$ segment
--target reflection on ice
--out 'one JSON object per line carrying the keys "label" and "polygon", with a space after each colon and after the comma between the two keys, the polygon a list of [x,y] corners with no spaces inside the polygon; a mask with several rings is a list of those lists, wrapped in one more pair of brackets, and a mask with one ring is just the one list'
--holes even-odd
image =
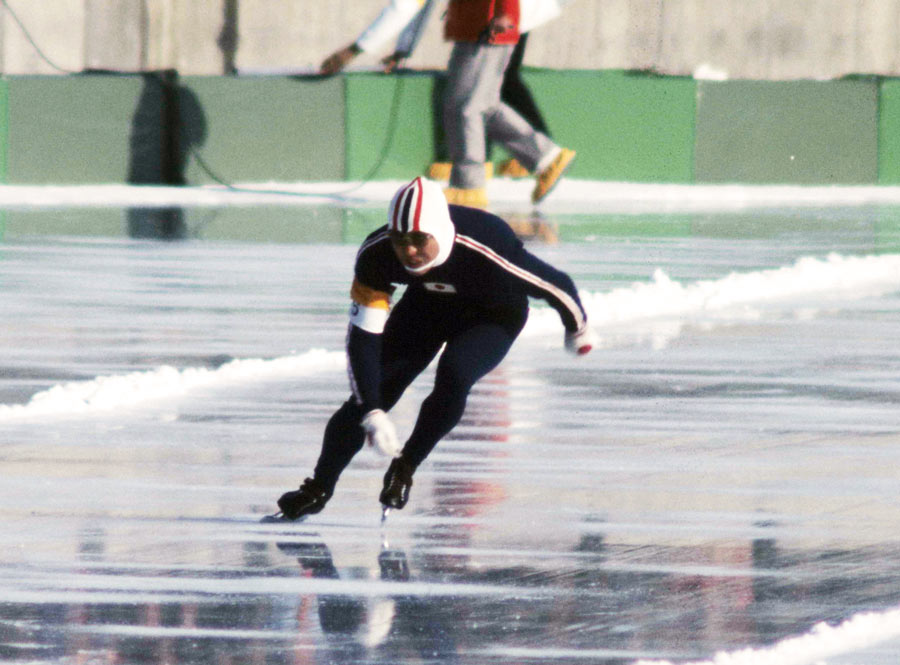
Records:
{"label": "reflection on ice", "polygon": [[[380,524],[379,492],[384,460],[359,455],[326,511],[302,524],[260,524],[280,492],[300,481],[315,462],[325,420],[348,395],[342,369],[351,244],[269,245],[193,241],[162,243],[93,239],[21,239],[2,246],[3,316],[0,333],[0,661],[17,663],[275,663],[538,665],[631,665],[639,660],[708,663],[722,652],[741,665],[792,665],[826,660],[829,665],[895,665],[898,635],[900,450],[897,255],[881,254],[853,216],[805,219],[797,210],[778,218],[770,210],[766,219],[693,218],[556,220],[553,244],[533,247],[584,285],[606,346],[579,364],[560,351],[559,320],[547,324],[538,310],[508,359],[474,389],[463,421],[419,471],[409,505]],[[402,436],[426,391],[427,376],[394,409]]]}
{"label": "reflection on ice", "polygon": [[[630,545],[586,533],[573,547],[503,554],[465,546],[464,530],[433,548],[426,533],[395,532],[408,546],[386,544],[359,557],[359,543],[378,531],[326,527],[315,533],[309,527],[262,529],[232,526],[228,536],[238,544],[243,566],[132,566],[97,556],[103,540],[84,542],[90,558],[79,571],[46,565],[20,567],[3,578],[4,600],[0,607],[3,642],[0,653],[8,661],[49,662],[91,654],[102,662],[166,663],[249,662],[295,663],[299,653],[314,653],[313,663],[384,664],[410,662],[473,663],[477,662],[618,664],[636,661],[699,662],[714,651],[731,652],[751,643],[755,657],[732,655],[741,665],[804,663],[888,641],[898,635],[897,583],[900,572],[895,547],[827,550],[785,549],[772,539],[675,546]],[[172,552],[168,529],[161,529],[159,544]],[[211,525],[198,531],[201,539],[215,536]]]}

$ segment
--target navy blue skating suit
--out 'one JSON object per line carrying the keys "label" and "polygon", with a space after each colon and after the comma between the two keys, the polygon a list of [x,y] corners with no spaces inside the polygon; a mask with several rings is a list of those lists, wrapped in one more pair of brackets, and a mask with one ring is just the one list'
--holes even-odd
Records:
{"label": "navy blue skating suit", "polygon": [[354,306],[387,310],[396,285],[407,285],[406,291],[387,316],[382,332],[371,332],[351,323],[346,337],[352,397],[333,415],[326,428],[322,451],[315,470],[315,480],[332,491],[339,475],[364,444],[364,432],[359,423],[363,415],[374,409],[389,410],[446,343],[437,367],[434,389],[424,401],[412,433],[403,447],[402,457],[415,469],[461,418],[470,388],[501,361],[526,323],[529,297],[543,299],[556,309],[567,332],[574,333],[586,327],[586,316],[574,284],[568,275],[531,254],[503,220],[482,210],[450,205],[450,214],[456,233],[448,260],[419,277],[407,271],[394,254],[386,226],[367,236],[357,255],[351,296]]}

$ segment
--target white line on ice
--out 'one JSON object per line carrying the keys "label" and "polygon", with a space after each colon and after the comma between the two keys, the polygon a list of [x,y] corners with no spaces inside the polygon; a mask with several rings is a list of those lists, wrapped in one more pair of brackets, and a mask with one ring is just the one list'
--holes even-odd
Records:
{"label": "white line on ice", "polygon": [[[65,632],[72,633],[141,637],[194,638],[211,638],[233,640],[282,640],[297,641],[297,629],[283,630],[262,630],[227,628],[222,629],[199,627],[165,626],[146,626],[111,624],[87,625],[83,626],[68,624]],[[311,644],[307,649],[315,649]]]}
{"label": "white line on ice", "polygon": [[573,595],[580,592],[570,589],[537,588],[470,583],[366,580],[295,577],[248,576],[237,578],[212,578],[62,573],[54,572],[51,576],[19,570],[14,578],[0,573],[0,595],[5,599],[16,593],[29,593],[37,595],[62,591],[108,593],[121,592],[141,594],[156,593],[211,594],[219,596],[247,595],[254,596],[312,594],[330,594],[375,597],[396,595],[421,597],[470,596],[508,596],[523,597],[555,593]]}

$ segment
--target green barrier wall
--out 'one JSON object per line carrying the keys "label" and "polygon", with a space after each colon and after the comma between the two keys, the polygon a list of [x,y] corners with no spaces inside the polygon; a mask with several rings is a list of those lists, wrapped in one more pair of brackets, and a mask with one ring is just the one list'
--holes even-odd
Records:
{"label": "green barrier wall", "polygon": [[342,180],[345,172],[343,141],[345,136],[343,86],[342,78],[228,77],[187,77],[182,79],[178,95],[182,126],[179,146],[187,161],[184,178],[191,184],[204,184],[216,181],[204,165],[217,177],[229,183],[244,182]]}
{"label": "green barrier wall", "polygon": [[877,182],[877,85],[874,81],[784,82],[736,81],[732,82],[701,82],[698,88],[696,118],[696,182],[710,182],[824,184],[861,184]]}
{"label": "green barrier wall", "polygon": [[405,74],[388,76],[381,74],[352,74],[344,77],[346,99],[346,180],[376,179],[405,179],[424,172],[436,153],[440,123],[433,111],[436,89],[436,77],[429,74]]}
{"label": "green barrier wall", "polygon": [[[14,184],[126,182],[148,184],[239,182],[405,179],[424,172],[430,162],[445,155],[439,114],[442,75],[429,72],[392,75],[354,73],[335,77],[177,77],[173,72],[148,75],[103,75],[6,77],[0,92],[0,178]],[[900,183],[900,79],[768,82],[735,81],[715,82],[614,71],[568,72],[529,69],[523,72],[557,142],[579,151],[571,177],[617,181],[685,183],[702,182],[826,184]],[[492,159],[499,162],[505,155],[494,149]]]}
{"label": "green barrier wall", "polygon": [[878,147],[878,182],[882,184],[896,185],[900,183],[900,80],[890,79],[881,82],[879,94]]}
{"label": "green barrier wall", "polygon": [[[8,130],[9,125],[8,102],[8,82],[4,79],[0,79],[0,183],[5,183],[7,179]],[[7,211],[0,209],[0,239],[6,238],[7,230]]]}
{"label": "green barrier wall", "polygon": [[[134,160],[140,160],[147,169],[160,168],[161,153],[157,150],[134,154],[131,145],[132,136],[137,134],[141,146],[152,145],[162,131],[158,114],[151,119],[146,115],[152,107],[159,108],[159,89],[146,86],[140,76],[81,76],[43,77],[11,77],[6,79],[8,98],[7,151],[6,181],[10,183],[73,183],[128,182]],[[136,118],[142,120],[137,127],[133,126]]]}
{"label": "green barrier wall", "polygon": [[[695,81],[689,79],[656,77],[619,71],[603,72],[554,72],[530,69],[523,74],[555,139],[562,145],[574,147],[580,153],[571,171],[571,176],[612,180],[691,182],[693,169]],[[407,178],[416,173],[423,173],[431,161],[447,159],[440,117],[442,76],[433,74],[407,74],[396,76],[373,74],[351,74],[346,76],[347,152],[347,180],[371,178]],[[498,147],[491,152],[491,161],[500,162],[509,155]]]}
{"label": "green barrier wall", "polygon": [[690,183],[693,173],[694,115],[695,82],[691,79],[672,77],[658,77],[619,71],[584,72],[560,72],[544,70],[528,70],[524,77],[540,108],[550,131],[557,143],[577,150],[578,157],[570,172],[571,177],[620,181]]}
{"label": "green barrier wall", "polygon": [[8,137],[9,121],[9,103],[8,81],[4,79],[0,79],[0,182],[7,182]]}

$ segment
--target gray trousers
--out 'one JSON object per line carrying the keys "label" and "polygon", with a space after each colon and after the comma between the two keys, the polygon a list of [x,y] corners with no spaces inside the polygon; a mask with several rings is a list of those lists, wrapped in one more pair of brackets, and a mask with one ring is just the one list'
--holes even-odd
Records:
{"label": "gray trousers", "polygon": [[450,187],[471,188],[483,187],[485,183],[484,163],[486,158],[486,139],[499,143],[529,171],[534,171],[541,160],[558,148],[547,136],[537,131],[520,115],[500,100],[500,90],[505,70],[515,45],[492,45],[462,42],[455,42],[448,65],[448,81],[444,99],[443,120],[449,155],[453,165],[450,178]]}

